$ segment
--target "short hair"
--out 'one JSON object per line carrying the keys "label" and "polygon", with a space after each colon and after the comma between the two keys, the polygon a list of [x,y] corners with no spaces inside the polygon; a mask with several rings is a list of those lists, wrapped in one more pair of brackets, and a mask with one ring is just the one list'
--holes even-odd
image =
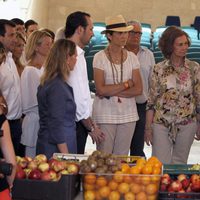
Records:
{"label": "short hair", "polygon": [[41,78],[41,85],[42,85],[46,82],[54,78],[58,75],[61,79],[65,81],[67,78],[70,72],[69,65],[68,67],[66,57],[74,55],[76,51],[76,46],[74,42],[66,39],[58,39],[53,45],[50,51],[44,64],[44,72]]}
{"label": "short hair", "polygon": [[7,25],[8,26],[15,27],[15,25],[12,21],[5,19],[0,19],[0,35],[4,37],[5,36],[6,30],[5,26]]}
{"label": "short hair", "polygon": [[177,38],[182,36],[185,35],[188,41],[188,47],[191,44],[189,35],[178,27],[176,26],[170,26],[163,32],[159,40],[159,47],[163,54],[165,58],[169,59],[171,55],[172,54],[174,49],[173,48],[174,43],[176,39]]}
{"label": "short hair", "polygon": [[73,13],[72,13],[67,17],[65,27],[65,37],[68,38],[70,37],[74,34],[76,29],[80,26],[83,26],[81,27],[86,28],[88,24],[87,21],[86,16],[89,17],[90,17],[90,14],[89,14],[85,12],[77,11]]}
{"label": "short hair", "polygon": [[44,31],[37,30],[32,33],[31,34],[28,38],[26,42],[25,50],[26,60],[29,61],[36,55],[35,48],[36,50],[36,47],[42,43],[42,39],[46,36],[50,37],[51,39],[51,35],[48,33]]}
{"label": "short hair", "polygon": [[26,41],[23,35],[21,34],[23,33],[17,32],[16,33],[16,39],[21,39],[25,44],[26,42]]}
{"label": "short hair", "polygon": [[17,25],[24,25],[24,21],[18,18],[14,18],[10,20]]}
{"label": "short hair", "polygon": [[142,26],[140,22],[136,20],[130,20],[132,21],[128,21],[127,24],[128,25],[133,25],[134,26],[136,24],[140,26],[142,29]]}
{"label": "short hair", "polygon": [[33,25],[37,25],[39,24],[35,21],[31,19],[29,20],[27,20],[24,25],[25,25],[25,29],[27,33],[27,31],[29,26]]}

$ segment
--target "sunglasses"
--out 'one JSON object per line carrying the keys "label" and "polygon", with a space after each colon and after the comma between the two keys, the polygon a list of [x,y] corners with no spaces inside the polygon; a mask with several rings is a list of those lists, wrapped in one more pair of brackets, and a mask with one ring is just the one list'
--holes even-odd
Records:
{"label": "sunglasses", "polygon": [[143,32],[130,31],[129,33],[134,35],[135,34],[139,34],[141,37],[142,33]]}

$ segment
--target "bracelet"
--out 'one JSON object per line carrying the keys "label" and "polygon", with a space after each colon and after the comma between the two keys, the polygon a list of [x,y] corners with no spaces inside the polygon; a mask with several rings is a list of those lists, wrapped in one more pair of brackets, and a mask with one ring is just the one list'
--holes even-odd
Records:
{"label": "bracelet", "polygon": [[127,81],[123,83],[125,84],[124,85],[125,89],[131,88],[130,87],[128,81]]}

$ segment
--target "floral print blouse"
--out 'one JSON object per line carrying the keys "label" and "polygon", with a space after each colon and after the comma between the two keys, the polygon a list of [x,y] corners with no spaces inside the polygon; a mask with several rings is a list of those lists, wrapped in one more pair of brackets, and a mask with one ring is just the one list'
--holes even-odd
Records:
{"label": "floral print blouse", "polygon": [[197,113],[200,113],[200,65],[196,62],[185,59],[184,65],[180,67],[175,67],[172,65],[170,60],[165,60],[161,62],[154,66],[150,83],[150,91],[147,103],[147,110],[154,110],[154,116],[153,123],[161,123],[165,126],[169,128],[169,136],[175,143],[176,134],[178,131],[178,125],[182,125],[187,124],[191,122],[195,122]]}

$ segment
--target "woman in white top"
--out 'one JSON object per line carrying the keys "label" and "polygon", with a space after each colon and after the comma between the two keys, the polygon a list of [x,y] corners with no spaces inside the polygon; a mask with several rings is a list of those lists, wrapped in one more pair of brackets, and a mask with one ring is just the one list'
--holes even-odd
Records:
{"label": "woman in white top", "polygon": [[128,31],[132,30],[133,26],[128,26],[122,16],[118,14],[118,16],[106,19],[106,30],[102,32],[106,34],[107,39],[109,40],[109,44],[107,48],[99,52],[95,55],[93,63],[94,71],[94,77],[97,93],[94,100],[93,109],[93,116],[95,121],[99,126],[105,135],[105,140],[97,145],[97,149],[109,153],[127,155],[129,150],[131,141],[135,127],[135,123],[138,119],[138,115],[134,96],[142,94],[142,84],[139,69],[139,62],[136,56],[132,52],[128,52],[124,47],[128,38]]}
{"label": "woman in white top", "polygon": [[40,77],[43,71],[42,67],[46,57],[47,56],[52,45],[53,41],[50,34],[44,31],[34,31],[29,37],[26,44],[25,48],[25,52],[27,63],[28,63],[21,75],[21,82],[22,104],[22,111],[25,116],[23,120],[22,127],[22,131],[21,142],[25,147],[25,155],[27,156],[34,157],[36,153],[36,148],[37,136],[39,128],[39,121],[38,108],[37,95],[36,97],[38,87],[40,82]]}

